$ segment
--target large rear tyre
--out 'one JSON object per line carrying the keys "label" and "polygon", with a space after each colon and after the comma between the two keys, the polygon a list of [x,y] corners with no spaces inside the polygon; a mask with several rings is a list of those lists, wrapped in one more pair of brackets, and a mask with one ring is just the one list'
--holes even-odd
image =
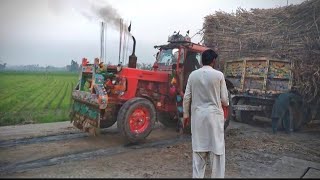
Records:
{"label": "large rear tyre", "polygon": [[120,108],[113,107],[108,111],[104,112],[103,117],[103,118],[100,122],[100,128],[108,128],[115,124],[117,121],[117,113],[119,109]]}
{"label": "large rear tyre", "polygon": [[108,117],[108,119],[103,119],[105,120],[100,121],[100,128],[107,128],[113,126],[117,121],[117,116],[115,115],[110,116],[112,117]]}
{"label": "large rear tyre", "polygon": [[110,119],[104,121],[100,121],[100,128],[108,128],[114,125],[117,120],[117,118],[115,117],[110,117]]}
{"label": "large rear tyre", "polygon": [[148,100],[144,98],[140,98],[138,97],[127,101],[120,109],[117,119],[118,123],[117,124],[121,134],[126,137],[127,140],[132,143],[138,142],[144,140],[151,132],[154,126],[156,119],[156,111],[154,105]]}
{"label": "large rear tyre", "polygon": [[158,121],[166,127],[176,127],[178,122],[178,118],[174,118],[174,115],[170,114],[170,112],[158,112]]}
{"label": "large rear tyre", "polygon": [[233,109],[231,95],[228,89],[228,96],[229,102],[228,111],[228,115],[225,121],[224,126],[224,130],[226,130],[226,129],[229,125],[230,121],[232,118]]}

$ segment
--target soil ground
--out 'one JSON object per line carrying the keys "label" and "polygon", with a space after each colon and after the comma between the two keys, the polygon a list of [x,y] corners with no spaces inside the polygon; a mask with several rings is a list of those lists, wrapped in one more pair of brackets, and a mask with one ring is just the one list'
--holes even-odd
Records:
{"label": "soil ground", "polygon": [[[73,127],[69,122],[61,122],[57,123],[34,124],[0,127],[0,177],[37,178],[43,178],[86,177],[91,178],[95,177],[114,178],[192,178],[192,157],[191,140],[189,135],[180,135],[174,130],[157,123],[155,128],[143,143],[132,145],[128,145],[124,139],[117,130],[116,124],[110,128],[103,131],[101,135],[97,137],[90,136]],[[265,123],[245,124],[231,121],[225,133],[226,149],[226,178],[257,178],[270,177],[291,178],[310,177],[320,178],[320,125],[308,125],[299,131],[289,134],[279,131],[276,135],[272,134],[270,125]],[[206,171],[206,177],[210,177],[210,172]]]}

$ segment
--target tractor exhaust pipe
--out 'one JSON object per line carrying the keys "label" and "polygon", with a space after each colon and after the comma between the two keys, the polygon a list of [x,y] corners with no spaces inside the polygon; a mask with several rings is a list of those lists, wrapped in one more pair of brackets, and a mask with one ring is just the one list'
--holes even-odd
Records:
{"label": "tractor exhaust pipe", "polygon": [[132,53],[129,57],[129,62],[128,67],[131,68],[136,68],[137,60],[137,56],[136,58],[135,53],[136,41],[134,37],[135,36],[132,36],[133,42],[133,51]]}
{"label": "tractor exhaust pipe", "polygon": [[101,34],[100,39],[101,37],[100,42],[100,62],[104,62],[105,60],[105,23],[103,22],[101,22]]}

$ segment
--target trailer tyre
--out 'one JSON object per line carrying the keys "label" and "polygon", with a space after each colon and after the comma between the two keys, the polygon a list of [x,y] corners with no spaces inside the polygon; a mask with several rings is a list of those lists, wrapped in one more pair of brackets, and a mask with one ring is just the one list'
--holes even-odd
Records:
{"label": "trailer tyre", "polygon": [[[250,111],[246,111],[236,110],[235,113],[236,117],[235,120],[239,122],[247,122],[251,120],[252,118],[253,117],[251,112]],[[247,100],[245,98],[241,98],[237,103],[237,105],[244,105],[248,104]]]}
{"label": "trailer tyre", "polygon": [[156,119],[156,111],[154,105],[148,100],[144,98],[134,98],[130,100],[129,100],[120,108],[117,119],[117,125],[119,130],[123,136],[125,136],[128,141],[132,143],[141,141],[145,139],[151,132],[154,126]]}

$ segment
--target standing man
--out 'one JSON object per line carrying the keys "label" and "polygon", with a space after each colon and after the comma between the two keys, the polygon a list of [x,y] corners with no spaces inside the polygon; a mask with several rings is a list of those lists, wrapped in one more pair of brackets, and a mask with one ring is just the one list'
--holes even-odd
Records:
{"label": "standing man", "polygon": [[210,159],[212,169],[211,176],[213,178],[224,178],[225,172],[225,152],[224,129],[224,114],[222,106],[229,106],[228,94],[225,79],[223,73],[214,69],[215,61],[218,56],[211,48],[202,53],[202,61],[203,67],[192,72],[189,76],[183,100],[184,125],[190,123],[189,109],[191,109],[191,129],[192,139],[193,161],[193,178],[204,178],[205,171],[208,158]]}
{"label": "standing man", "polygon": [[292,88],[289,92],[280,94],[276,99],[272,109],[272,129],[274,134],[278,133],[277,132],[278,127],[282,127],[281,126],[282,123],[286,131],[286,133],[290,133],[297,129],[301,127],[303,118],[304,119],[306,119],[306,114],[303,110],[303,101],[302,97],[295,88]]}

